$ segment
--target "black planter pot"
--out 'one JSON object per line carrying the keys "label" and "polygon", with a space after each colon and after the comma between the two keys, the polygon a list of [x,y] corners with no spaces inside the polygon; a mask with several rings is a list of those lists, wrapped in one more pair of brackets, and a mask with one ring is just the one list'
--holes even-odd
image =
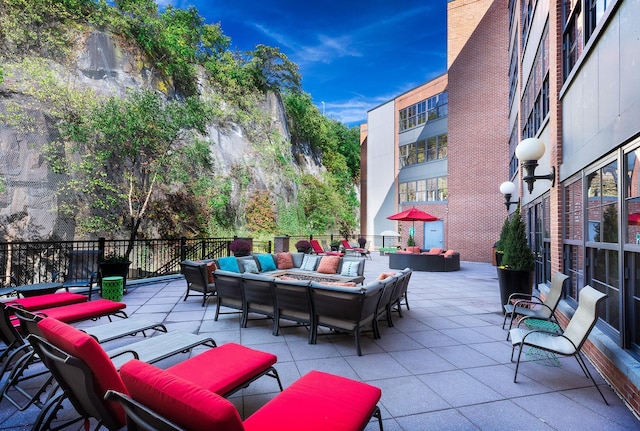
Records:
{"label": "black planter pot", "polygon": [[534,275],[534,271],[518,270],[511,270],[498,267],[497,269],[501,300],[501,309],[504,315],[504,309],[503,305],[507,303],[510,295],[514,293],[532,294],[532,288]]}
{"label": "black planter pot", "polygon": [[99,262],[99,283],[101,286],[101,281],[103,277],[118,276],[123,277],[123,288],[126,293],[126,283],[131,262],[103,262]]}

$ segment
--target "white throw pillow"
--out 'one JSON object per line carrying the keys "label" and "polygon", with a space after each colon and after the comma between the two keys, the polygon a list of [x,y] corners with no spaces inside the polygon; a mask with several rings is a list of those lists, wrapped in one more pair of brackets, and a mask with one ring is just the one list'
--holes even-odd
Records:
{"label": "white throw pillow", "polygon": [[300,267],[301,270],[310,271],[315,271],[317,264],[318,260],[316,256],[313,256],[305,254],[303,258],[302,263]]}
{"label": "white throw pillow", "polygon": [[244,272],[249,273],[255,273],[255,274],[259,273],[258,266],[257,268],[257,263],[253,260],[247,260],[249,259],[241,261],[244,268]]}
{"label": "white throw pillow", "polygon": [[353,277],[358,276],[358,272],[359,262],[349,261],[343,261],[340,275]]}

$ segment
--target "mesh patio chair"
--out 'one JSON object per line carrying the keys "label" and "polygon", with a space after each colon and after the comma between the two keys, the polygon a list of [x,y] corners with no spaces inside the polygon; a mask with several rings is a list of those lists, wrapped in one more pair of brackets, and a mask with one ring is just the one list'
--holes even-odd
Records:
{"label": "mesh patio chair", "polygon": [[408,285],[413,271],[411,268],[406,268],[401,271],[401,278],[391,298],[391,304],[390,311],[397,311],[401,319],[402,317],[402,302],[406,306],[407,310],[411,310],[410,309],[407,296]]}
{"label": "mesh patio chair", "polygon": [[514,328],[510,330],[512,346],[511,362],[514,362],[513,356],[517,346],[519,349],[514,376],[514,384],[516,381],[524,345],[563,356],[574,356],[584,373],[593,383],[607,405],[607,401],[588,369],[584,359],[581,354],[581,350],[598,318],[598,305],[608,296],[589,286],[585,286],[579,293],[578,307],[563,333],[540,330],[528,330],[520,328]]}
{"label": "mesh patio chair", "polygon": [[243,308],[242,327],[246,328],[249,318],[249,313],[258,314],[270,319],[275,319],[275,304],[273,288],[274,278],[258,274],[248,273],[243,273],[241,283],[243,299],[245,303]]}
{"label": "mesh patio chair", "polygon": [[[242,328],[244,315],[245,303],[241,286],[242,280],[240,274],[221,270],[216,270],[214,273],[214,281],[216,285],[217,293],[216,297],[217,299],[214,321],[217,321],[220,314],[241,314],[240,324]],[[231,308],[239,311],[225,312],[220,312],[221,307]]]}
{"label": "mesh patio chair", "polygon": [[507,304],[504,304],[504,311],[505,311],[502,328],[504,329],[507,317],[510,316],[510,321],[509,330],[513,327],[513,323],[517,315],[523,316],[520,322],[527,319],[548,320],[557,322],[554,313],[559,303],[567,281],[570,277],[557,271],[553,276],[550,290],[544,300],[535,295],[520,293],[515,293],[510,295]]}

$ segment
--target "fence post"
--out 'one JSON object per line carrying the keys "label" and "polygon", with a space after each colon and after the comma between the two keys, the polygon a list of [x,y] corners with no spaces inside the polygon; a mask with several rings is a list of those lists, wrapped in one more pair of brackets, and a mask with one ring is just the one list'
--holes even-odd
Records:
{"label": "fence post", "polygon": [[100,253],[99,259],[102,260],[104,257],[105,243],[106,241],[104,237],[100,237],[98,240],[98,249]]}
{"label": "fence post", "polygon": [[181,261],[187,260],[186,259],[186,240],[187,240],[185,236],[181,236],[183,237],[180,237],[180,257]]}

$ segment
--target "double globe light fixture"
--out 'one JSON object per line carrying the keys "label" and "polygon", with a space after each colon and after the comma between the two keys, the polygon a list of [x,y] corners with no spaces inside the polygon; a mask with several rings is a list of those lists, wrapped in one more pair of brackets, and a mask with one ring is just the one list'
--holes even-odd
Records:
{"label": "double globe light fixture", "polygon": [[[552,188],[555,184],[555,167],[551,166],[552,172],[547,175],[535,175],[535,170],[538,165],[538,160],[540,160],[544,154],[545,150],[545,146],[542,140],[535,138],[527,138],[519,143],[515,150],[515,155],[522,164],[525,174],[522,179],[527,183],[529,193],[532,193],[534,182],[540,179],[550,180]],[[518,204],[518,201],[511,201],[512,196],[516,190],[516,185],[509,181],[505,181],[500,186],[500,192],[505,196],[505,205],[508,212],[511,204]]]}

